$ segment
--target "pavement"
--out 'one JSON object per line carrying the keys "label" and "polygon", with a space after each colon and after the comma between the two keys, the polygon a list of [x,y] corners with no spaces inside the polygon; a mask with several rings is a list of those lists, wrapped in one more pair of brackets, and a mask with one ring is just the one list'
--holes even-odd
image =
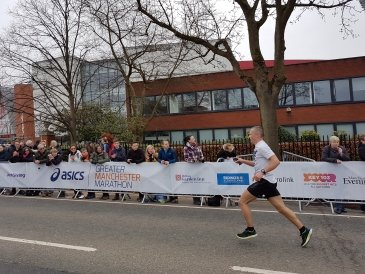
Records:
{"label": "pavement", "polygon": [[[308,206],[298,216],[305,224],[314,228],[313,237],[307,248],[300,248],[301,241],[298,230],[264,201],[258,201],[253,204],[255,227],[258,233],[258,237],[248,240],[240,240],[234,236],[244,228],[244,222],[237,207],[220,208],[193,206],[191,198],[179,198],[179,204],[140,204],[135,201],[135,196],[125,202],[118,202],[94,200],[79,200],[31,197],[22,197],[0,196],[0,273],[244,273],[283,274],[293,273],[350,274],[365,274],[365,214],[358,210],[351,209],[345,214],[337,215],[331,214],[330,208],[323,206]],[[299,206],[294,202],[287,202],[288,206],[297,211]]]}

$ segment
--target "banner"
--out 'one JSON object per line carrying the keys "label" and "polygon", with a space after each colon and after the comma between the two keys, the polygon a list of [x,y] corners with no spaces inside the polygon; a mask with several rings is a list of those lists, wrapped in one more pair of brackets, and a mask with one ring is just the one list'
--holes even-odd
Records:
{"label": "banner", "polygon": [[[101,165],[93,165],[89,163],[68,163],[64,162],[56,166],[37,165],[33,163],[12,163],[2,162],[0,166],[0,187],[12,188],[73,189],[102,191],[134,192],[200,195],[240,195],[252,182],[253,168],[246,165],[240,165],[230,162],[217,163],[213,162],[200,163],[196,164],[181,162],[166,166],[156,163],[128,164],[124,162],[111,162]],[[365,162],[343,162],[339,164],[334,164],[322,162],[282,162],[273,172],[277,180],[279,190],[283,197],[292,198],[307,198],[340,199],[365,201]]]}

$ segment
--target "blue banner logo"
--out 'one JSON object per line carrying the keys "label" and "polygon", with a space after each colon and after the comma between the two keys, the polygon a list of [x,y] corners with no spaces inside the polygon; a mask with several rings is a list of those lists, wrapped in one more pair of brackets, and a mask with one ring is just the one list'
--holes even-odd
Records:
{"label": "blue banner logo", "polygon": [[250,182],[248,173],[218,173],[217,176],[217,181],[218,185],[249,185]]}

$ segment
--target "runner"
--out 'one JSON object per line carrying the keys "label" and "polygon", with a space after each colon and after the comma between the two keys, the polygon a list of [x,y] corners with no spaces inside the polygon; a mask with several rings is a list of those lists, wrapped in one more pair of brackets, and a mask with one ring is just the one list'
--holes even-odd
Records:
{"label": "runner", "polygon": [[248,239],[258,236],[254,228],[252,215],[250,210],[249,203],[254,201],[258,198],[264,197],[275,207],[277,211],[283,215],[299,229],[302,240],[301,246],[305,247],[310,240],[313,229],[305,227],[292,210],[286,207],[278,190],[276,180],[274,176],[271,172],[280,164],[280,161],[263,139],[263,129],[259,126],[255,126],[250,129],[249,136],[250,140],[255,146],[253,157],[253,161],[238,158],[235,163],[244,164],[254,167],[255,173],[253,178],[254,182],[244,191],[240,198],[239,203],[243,217],[246,221],[247,227],[242,233],[237,234],[237,237],[241,239]]}

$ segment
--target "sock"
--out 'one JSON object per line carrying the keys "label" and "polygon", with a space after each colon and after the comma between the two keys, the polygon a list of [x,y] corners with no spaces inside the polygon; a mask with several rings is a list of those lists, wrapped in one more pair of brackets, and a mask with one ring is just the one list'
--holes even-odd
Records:
{"label": "sock", "polygon": [[307,227],[303,226],[299,229],[300,233],[301,234],[307,229],[305,228]]}
{"label": "sock", "polygon": [[249,231],[254,231],[254,227],[247,227],[246,229]]}

